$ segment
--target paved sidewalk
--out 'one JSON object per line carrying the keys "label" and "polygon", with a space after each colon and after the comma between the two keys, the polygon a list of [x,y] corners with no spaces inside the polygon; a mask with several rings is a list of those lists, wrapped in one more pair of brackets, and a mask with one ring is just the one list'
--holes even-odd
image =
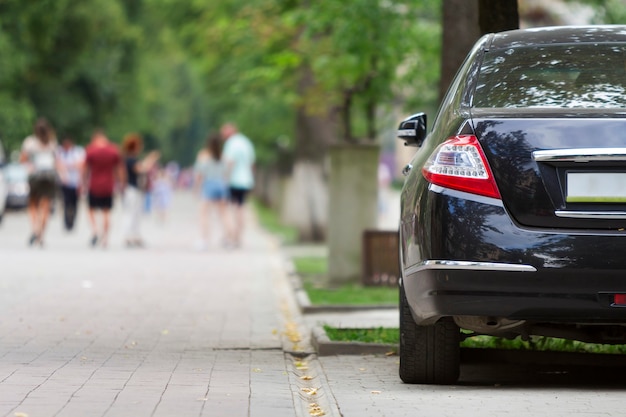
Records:
{"label": "paved sidewalk", "polygon": [[284,269],[284,258],[272,238],[251,223],[242,249],[224,250],[215,243],[204,253],[193,249],[197,238],[196,203],[190,194],[177,193],[169,219],[161,225],[153,214],[143,220],[147,249],[128,249],[122,246],[120,205],[115,211],[109,249],[88,247],[89,233],[83,210],[75,232],[68,234],[62,231],[58,212],[53,218],[44,249],[26,247],[29,232],[25,213],[9,213],[0,227],[0,402],[0,416],[225,416],[309,416],[312,404],[324,406],[326,415],[335,416],[330,395],[312,398],[309,389],[323,390],[324,382],[315,376],[316,360],[299,357],[312,351],[297,312]]}

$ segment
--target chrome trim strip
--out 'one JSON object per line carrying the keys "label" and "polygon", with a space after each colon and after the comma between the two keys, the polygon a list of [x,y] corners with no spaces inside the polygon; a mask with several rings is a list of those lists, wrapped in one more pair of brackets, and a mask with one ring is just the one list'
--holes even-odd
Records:
{"label": "chrome trim strip", "polygon": [[402,129],[397,131],[397,135],[398,137],[409,136],[417,136],[417,132],[416,129]]}
{"label": "chrome trim strip", "polygon": [[603,161],[626,161],[626,148],[582,148],[580,149],[566,149],[544,150],[533,151],[532,154],[535,161],[540,162],[580,162]]}
{"label": "chrome trim strip", "polygon": [[567,218],[590,219],[605,219],[626,220],[626,212],[622,211],[577,211],[557,210],[554,214],[558,217]]}
{"label": "chrome trim strip", "polygon": [[537,272],[536,268],[530,265],[517,264],[482,262],[464,261],[442,260],[427,260],[421,262],[406,269],[405,275],[410,275],[419,271],[432,269],[469,270],[493,271],[508,272]]}
{"label": "chrome trim strip", "polygon": [[479,203],[493,205],[493,206],[504,207],[502,200],[494,198],[482,196],[474,194],[443,187],[438,185],[430,184],[428,190],[436,193],[453,197],[477,202]]}

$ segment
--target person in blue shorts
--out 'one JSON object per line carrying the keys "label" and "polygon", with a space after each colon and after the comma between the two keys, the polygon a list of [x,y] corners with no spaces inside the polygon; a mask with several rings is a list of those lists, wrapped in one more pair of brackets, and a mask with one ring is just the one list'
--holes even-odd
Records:
{"label": "person in blue shorts", "polygon": [[200,221],[201,239],[198,245],[198,249],[206,249],[209,242],[211,217],[213,213],[217,213],[224,232],[223,243],[228,244],[229,229],[226,216],[226,212],[228,193],[228,189],[226,181],[226,168],[222,160],[222,142],[219,135],[211,135],[208,139],[205,147],[199,151],[196,160],[194,167],[196,188],[200,195],[202,201],[200,212]]}

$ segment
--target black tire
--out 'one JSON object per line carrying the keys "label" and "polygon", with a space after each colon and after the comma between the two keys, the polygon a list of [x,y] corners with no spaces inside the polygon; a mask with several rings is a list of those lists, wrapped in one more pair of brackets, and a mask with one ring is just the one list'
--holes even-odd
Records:
{"label": "black tire", "polygon": [[423,326],[417,325],[412,316],[403,288],[400,286],[400,345],[399,349],[400,359],[399,375],[403,382],[411,384],[453,384],[458,380],[460,369],[460,330],[451,317],[442,318],[433,325]]}

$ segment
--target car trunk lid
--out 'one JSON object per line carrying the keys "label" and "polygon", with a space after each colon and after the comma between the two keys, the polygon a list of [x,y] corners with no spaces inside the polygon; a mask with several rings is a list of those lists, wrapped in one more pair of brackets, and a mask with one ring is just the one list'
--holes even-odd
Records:
{"label": "car trunk lid", "polygon": [[473,122],[474,130],[492,170],[505,207],[517,223],[528,227],[583,229],[626,229],[626,119],[623,113],[605,113],[599,118],[597,111],[586,115],[565,110],[561,112],[522,113],[517,108],[515,112],[473,112]]}

